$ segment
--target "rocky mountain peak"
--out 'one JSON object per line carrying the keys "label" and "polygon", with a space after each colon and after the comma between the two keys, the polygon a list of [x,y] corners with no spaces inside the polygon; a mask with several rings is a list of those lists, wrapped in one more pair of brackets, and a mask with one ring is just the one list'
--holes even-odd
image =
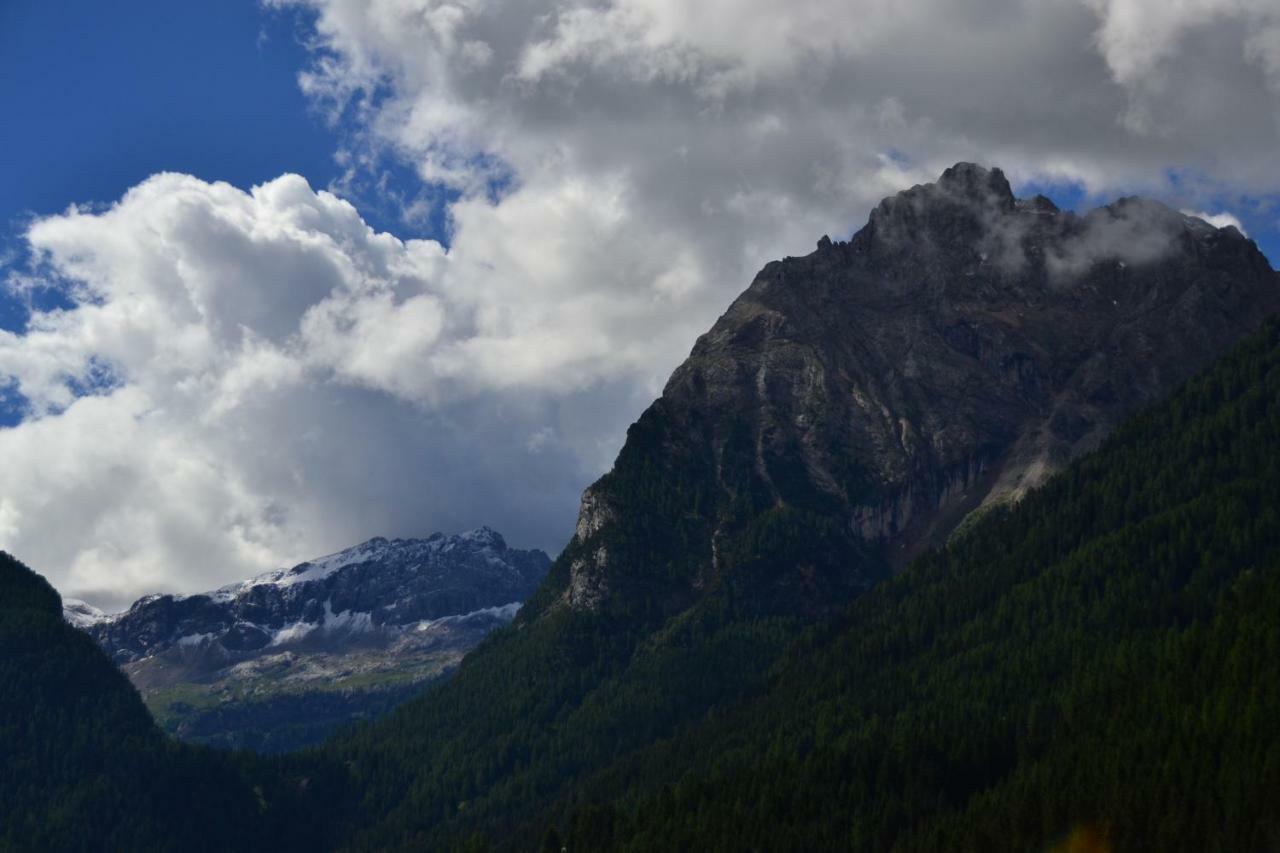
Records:
{"label": "rocky mountain peak", "polygon": [[[1254,244],[1234,229],[1221,229],[1150,200],[1127,198],[1081,216],[1060,210],[1047,198],[1016,199],[1002,171],[961,162],[937,180],[883,200],[847,244],[822,240],[811,255],[769,263],[674,372],[661,396],[634,426],[613,470],[587,491],[571,548],[562,600],[575,607],[607,607],[611,596],[642,595],[675,609],[750,569],[777,600],[802,599],[817,607],[842,598],[948,536],[972,512],[1017,498],[1082,453],[1097,446],[1126,415],[1170,391],[1280,309],[1280,279]],[[673,529],[700,558],[673,569],[659,553],[635,557],[637,537],[670,537]],[[733,550],[743,541],[783,543],[779,528],[797,537],[768,569]],[[686,495],[687,505],[656,523],[654,499],[639,495]],[[825,544],[808,557],[799,552],[818,540]]]}
{"label": "rocky mountain peak", "polygon": [[488,526],[482,526],[471,531],[461,534],[460,538],[481,547],[486,547],[498,550],[504,550],[508,547],[502,535]]}
{"label": "rocky mountain peak", "polygon": [[935,185],[936,189],[951,196],[971,199],[982,202],[993,202],[998,206],[1007,208],[1012,206],[1016,200],[1011,187],[1003,172],[998,168],[989,169],[973,163],[960,162],[944,171]]}
{"label": "rocky mountain peak", "polygon": [[969,163],[959,163],[945,171],[936,183],[918,185],[883,200],[872,212],[867,226],[850,241],[855,250],[872,252],[883,258],[926,255],[948,255],[979,247],[984,240],[999,239],[1009,228],[1011,219],[1028,210],[1024,204],[1020,206],[1003,172]]}

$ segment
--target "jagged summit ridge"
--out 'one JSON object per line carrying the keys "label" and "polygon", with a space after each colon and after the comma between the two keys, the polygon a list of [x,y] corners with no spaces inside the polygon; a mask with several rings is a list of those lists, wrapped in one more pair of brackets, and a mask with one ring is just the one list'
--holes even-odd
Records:
{"label": "jagged summit ridge", "polygon": [[935,186],[941,190],[954,194],[994,199],[998,205],[1004,207],[1012,206],[1016,201],[1012,188],[1002,170],[998,168],[987,168],[970,162],[960,162],[944,171]]}
{"label": "jagged summit ridge", "polygon": [[484,527],[458,535],[434,534],[426,539],[389,539],[377,537],[345,550],[198,595],[153,595],[142,598],[123,614],[105,614],[81,602],[69,602],[63,612],[68,621],[89,631],[119,663],[139,660],[175,647],[212,644],[234,656],[254,653],[325,632],[396,632],[431,620],[507,606],[523,601],[537,587],[551,561],[544,552],[511,549],[497,531]]}
{"label": "jagged summit ridge", "polygon": [[246,581],[228,585],[206,595],[219,599],[233,599],[252,587],[264,585],[289,586],[319,581],[350,566],[373,563],[429,561],[437,555],[458,551],[481,556],[492,565],[505,568],[518,574],[519,570],[503,559],[508,547],[502,535],[486,526],[459,534],[447,535],[437,532],[424,539],[408,539],[375,537],[350,548],[284,569],[264,573]]}
{"label": "jagged summit ridge", "polygon": [[[883,200],[849,242],[820,241],[815,253],[768,264],[674,372],[660,397],[633,428],[613,472],[586,490],[561,600],[574,607],[606,607],[609,597],[642,594],[680,607],[725,579],[732,545],[786,508],[832,524],[844,542],[796,578],[779,560],[775,581],[815,605],[839,600],[948,535],[972,511],[1017,498],[1099,442],[1130,412],[1162,396],[1280,309],[1280,279],[1252,242],[1232,228],[1221,229],[1150,200],[1127,198],[1082,215],[1060,210],[1048,198],[1017,199],[1001,170],[961,162],[938,179]],[[630,519],[639,512],[623,484],[659,468],[674,481],[701,465],[695,504],[675,520],[702,552],[699,567],[668,573],[621,556]]]}
{"label": "jagged summit ridge", "polygon": [[[961,164],[948,170],[939,182],[917,186],[882,201],[872,212],[867,225],[848,242],[823,247],[870,255],[891,279],[921,282],[961,273],[968,278],[1019,280],[1032,286],[1050,279],[1066,286],[1096,263],[1145,264],[1189,251],[1201,251],[1218,241],[1250,242],[1234,227],[1218,228],[1149,199],[1126,197],[1082,215],[1060,209],[1046,196],[1016,199],[1001,171]],[[920,267],[931,262],[945,266],[930,276],[920,275]]]}

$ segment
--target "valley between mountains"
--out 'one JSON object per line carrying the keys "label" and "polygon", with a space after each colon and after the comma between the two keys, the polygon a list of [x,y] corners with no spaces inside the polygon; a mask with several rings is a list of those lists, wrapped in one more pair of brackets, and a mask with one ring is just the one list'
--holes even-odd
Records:
{"label": "valley between mountains", "polygon": [[[1079,216],[1042,197],[1017,199],[1001,171],[961,162],[932,182],[885,199],[847,242],[821,238],[812,254],[770,262],[706,334],[631,428],[611,470],[585,490],[573,535],[557,558],[509,548],[492,530],[420,540],[383,540],[201,596],[148,598],[111,618],[67,601],[13,557],[0,562],[0,748],[8,758],[0,782],[0,849],[273,850],[1269,850],[1280,839],[1280,325],[1280,276],[1247,236],[1144,199],[1128,198]],[[224,710],[282,702],[300,717],[323,685],[405,690],[373,708],[345,707],[308,731]],[[177,742],[158,727],[142,697],[165,727],[196,740],[263,748],[233,752]],[[265,755],[316,739],[339,719],[352,720],[311,750]]]}

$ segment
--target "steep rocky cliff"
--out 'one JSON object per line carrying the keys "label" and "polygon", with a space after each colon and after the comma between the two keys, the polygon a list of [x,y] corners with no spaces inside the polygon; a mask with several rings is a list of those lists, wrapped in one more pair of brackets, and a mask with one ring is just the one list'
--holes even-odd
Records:
{"label": "steep rocky cliff", "polygon": [[[586,491],[558,602],[575,608],[598,609],[611,597],[649,596],[664,610],[678,609],[710,585],[764,582],[770,601],[817,609],[847,596],[951,534],[967,516],[994,503],[1016,499],[1101,441],[1125,415],[1169,392],[1280,308],[1280,279],[1253,243],[1233,227],[1218,228],[1154,202],[1129,198],[1082,215],[1060,211],[1047,198],[1016,199],[1000,170],[959,163],[938,180],[885,199],[848,243],[822,238],[815,253],[770,263],[705,336],[632,431],[613,471]],[[692,551],[672,558],[630,547],[636,539],[674,535]],[[655,496],[682,506],[655,514]]]}

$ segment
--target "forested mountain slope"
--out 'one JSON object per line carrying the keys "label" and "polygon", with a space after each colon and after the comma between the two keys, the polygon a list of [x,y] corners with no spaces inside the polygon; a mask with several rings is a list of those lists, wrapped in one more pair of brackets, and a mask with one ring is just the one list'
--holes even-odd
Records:
{"label": "forested mountain slope", "polygon": [[5,553],[0,558],[0,851],[203,851],[315,849],[324,842],[323,825],[309,816],[340,813],[340,800],[332,797],[342,776],[339,770],[318,764],[306,768],[177,744],[160,734],[132,685],[88,636],[63,621],[61,599],[48,583]]}
{"label": "forested mountain slope", "polygon": [[[751,685],[754,697],[681,725],[653,746],[618,750],[616,738],[637,745],[661,726],[647,715],[691,703],[748,669],[738,655],[781,645],[775,619],[702,617],[644,645],[633,657],[631,674],[604,681],[584,708],[565,709],[548,669],[536,666],[546,645],[492,644],[471,663],[480,672],[502,665],[483,691],[446,691],[341,745],[340,752],[363,767],[367,809],[378,811],[390,786],[405,785],[413,803],[447,801],[436,813],[394,809],[356,836],[355,849],[462,842],[473,828],[499,843],[527,849],[548,831],[572,850],[1038,850],[1074,835],[1116,850],[1269,850],[1280,841],[1280,526],[1280,326],[1273,322],[1173,398],[1129,422],[1104,445],[1015,507],[993,512],[956,541],[855,602],[836,622],[808,631]],[[506,715],[512,727],[491,752],[466,737]],[[545,686],[543,716],[528,721],[513,713]],[[466,780],[489,778],[496,755],[504,779],[486,790]],[[540,741],[528,733],[541,720],[551,721],[557,734]],[[581,773],[593,759],[621,754],[603,770]],[[547,770],[581,774],[566,784]]]}
{"label": "forested mountain slope", "polygon": [[631,757],[577,788],[560,811],[568,849],[815,850],[1039,850],[1074,833],[1116,850],[1280,850],[1280,350],[1280,324],[1273,323],[1171,399],[1129,422],[1098,452],[1080,461],[1013,509],[985,519],[961,539],[858,600],[835,626],[813,631],[776,665],[760,698]]}

